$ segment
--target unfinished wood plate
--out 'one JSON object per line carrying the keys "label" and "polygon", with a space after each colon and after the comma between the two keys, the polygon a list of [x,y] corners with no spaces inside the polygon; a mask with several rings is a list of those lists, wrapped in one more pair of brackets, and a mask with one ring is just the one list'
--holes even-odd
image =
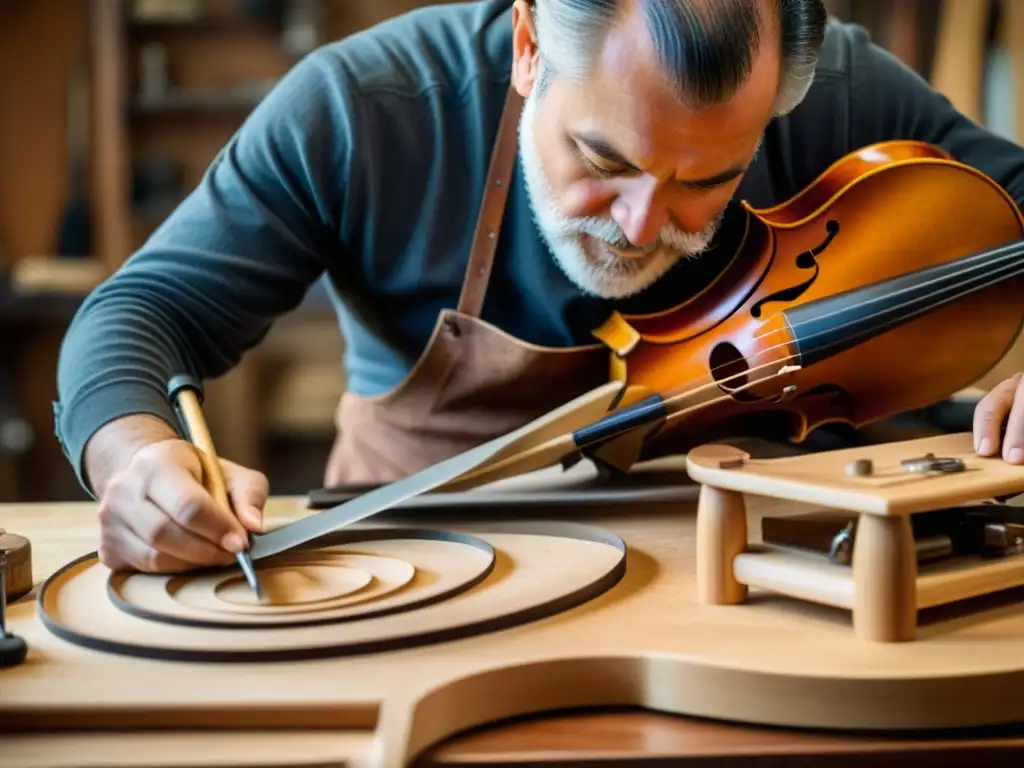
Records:
{"label": "unfinished wood plate", "polygon": [[532,621],[585,602],[616,584],[625,572],[626,547],[619,538],[595,527],[570,523],[532,523],[528,529],[516,525],[483,538],[466,533],[408,528],[347,529],[326,536],[302,548],[259,561],[256,566],[272,597],[268,605],[257,605],[236,568],[171,575],[111,573],[93,553],[67,564],[44,583],[38,597],[39,618],[56,636],[91,649],[155,659],[206,661],[290,660],[384,651],[459,638]]}
{"label": "unfinished wood plate", "polygon": [[[452,596],[484,579],[494,567],[494,551],[484,542],[476,538],[425,531],[406,532],[413,538],[374,542],[369,546],[343,545],[281,555],[255,563],[263,587],[272,601],[260,606],[237,568],[172,576],[116,573],[108,578],[108,596],[117,608],[142,618],[189,626],[256,628],[313,625],[365,618],[408,609]],[[408,559],[411,545],[415,562]]]}

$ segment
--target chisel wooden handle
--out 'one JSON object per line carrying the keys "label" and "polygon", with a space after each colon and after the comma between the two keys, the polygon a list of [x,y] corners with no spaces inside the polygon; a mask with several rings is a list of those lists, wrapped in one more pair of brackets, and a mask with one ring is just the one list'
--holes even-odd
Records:
{"label": "chisel wooden handle", "polygon": [[[185,431],[187,439],[197,448],[203,469],[204,485],[215,501],[231,514],[236,514],[228,494],[218,455],[202,411],[203,388],[194,377],[187,375],[177,375],[168,383],[168,396],[178,416],[181,428]],[[236,553],[236,559],[254,593],[262,602],[263,594],[248,549]],[[253,540],[250,533],[247,539],[250,546]]]}
{"label": "chisel wooden handle", "polygon": [[204,485],[217,503],[233,512],[218,456],[202,410],[203,390],[201,384],[191,376],[180,375],[173,378],[168,387],[168,395],[178,415],[180,425],[186,433],[186,438],[199,449],[200,460],[203,466]]}

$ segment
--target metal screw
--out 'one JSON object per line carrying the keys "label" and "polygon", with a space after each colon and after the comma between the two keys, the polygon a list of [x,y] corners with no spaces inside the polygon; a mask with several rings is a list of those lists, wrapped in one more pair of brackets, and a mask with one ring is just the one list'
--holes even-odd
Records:
{"label": "metal screw", "polygon": [[858,459],[846,465],[846,474],[850,476],[856,476],[858,477],[869,476],[873,474],[873,463],[871,459]]}

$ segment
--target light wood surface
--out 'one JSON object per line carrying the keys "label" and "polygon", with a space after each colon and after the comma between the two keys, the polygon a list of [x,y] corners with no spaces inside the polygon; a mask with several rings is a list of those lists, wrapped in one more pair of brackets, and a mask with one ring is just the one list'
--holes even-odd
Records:
{"label": "light wood surface", "polygon": [[[1024,488],[1024,466],[1009,464],[999,458],[979,457],[973,451],[971,433],[958,433],[874,446],[857,447],[820,453],[768,458],[750,457],[747,452],[729,445],[714,444],[697,448],[687,457],[687,472],[693,480],[724,489],[799,501],[872,515],[900,516],[998,495],[1018,493]],[[939,458],[961,459],[966,471],[940,476],[905,471],[901,461],[921,458],[930,453]],[[870,459],[874,468],[868,476],[849,476],[847,466],[859,459]]]}
{"label": "light wood surface", "polygon": [[[237,664],[155,662],[86,650],[56,639],[39,624],[32,600],[21,600],[11,608],[10,628],[30,642],[29,661],[1,677],[0,720],[8,726],[108,727],[105,740],[89,742],[96,765],[209,765],[188,738],[177,755],[144,750],[139,735],[119,736],[130,725],[147,725],[158,735],[170,729],[201,731],[211,744],[230,729],[319,730],[312,743],[333,744],[352,765],[401,766],[442,740],[472,727],[521,714],[587,706],[638,705],[669,712],[769,724],[896,730],[1024,719],[1024,696],[1019,693],[1024,612],[1018,599],[932,617],[923,626],[924,641],[908,644],[865,644],[853,637],[846,612],[756,593],[743,605],[707,606],[697,600],[695,498],[689,502],[572,509],[577,521],[597,525],[622,537],[629,548],[627,573],[614,588],[582,607],[527,625],[456,641],[391,652],[304,662]],[[91,504],[12,506],[0,509],[3,524],[33,539],[37,580],[96,546],[95,508]],[[76,735],[35,733],[11,738],[14,765],[68,765]],[[459,518],[420,511],[417,523],[443,529],[487,530],[473,518],[502,519],[501,509],[463,509]],[[751,539],[756,540],[762,514],[807,513],[807,506],[750,498],[746,506]],[[269,765],[254,739],[251,747],[235,739],[219,765]],[[274,498],[269,510],[275,522],[302,513],[295,499]],[[561,509],[514,510],[521,519],[565,516]],[[275,763],[307,766],[314,751]],[[423,617],[455,608],[442,604],[424,610]],[[331,742],[339,731],[364,737]]]}

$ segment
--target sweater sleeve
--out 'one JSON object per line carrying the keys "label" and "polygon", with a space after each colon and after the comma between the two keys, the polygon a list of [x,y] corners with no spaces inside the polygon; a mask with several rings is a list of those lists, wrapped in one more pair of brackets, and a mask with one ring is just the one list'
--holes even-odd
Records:
{"label": "sweater sleeve", "polygon": [[943,148],[959,161],[985,173],[1008,192],[1020,208],[1024,208],[1024,147],[978,124],[957,110],[946,97],[931,87],[929,83],[887,51],[869,41],[866,32],[856,27],[850,27],[851,40],[849,45],[850,135],[852,145],[858,147],[885,140],[902,138],[921,140]]}
{"label": "sweater sleeve", "polygon": [[178,428],[165,393],[169,378],[183,372],[205,380],[223,375],[265,336],[275,318],[297,307],[343,246],[337,235],[344,202],[344,181],[351,170],[351,105],[339,65],[315,53],[298,63],[257,107],[213,161],[199,184],[135,254],[86,298],[67,330],[58,361],[55,432],[84,489],[92,493],[82,466],[87,441],[103,424],[132,413],[153,414]]}

